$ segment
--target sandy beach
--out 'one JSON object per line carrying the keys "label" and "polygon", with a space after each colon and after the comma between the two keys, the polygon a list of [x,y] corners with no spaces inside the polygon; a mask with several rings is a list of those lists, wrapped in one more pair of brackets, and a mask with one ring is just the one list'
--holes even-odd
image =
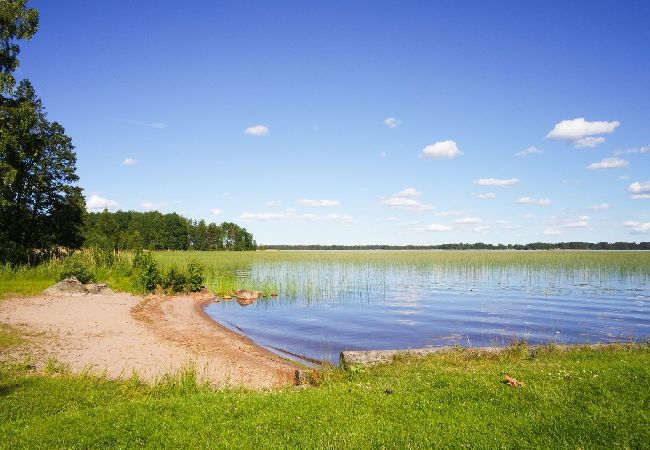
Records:
{"label": "sandy beach", "polygon": [[142,297],[119,293],[94,295],[46,296],[8,299],[0,303],[0,322],[10,325],[24,336],[27,344],[7,355],[0,355],[4,359],[30,356],[38,369],[43,367],[49,358],[54,358],[70,367],[74,373],[89,369],[92,373],[105,374],[110,378],[129,377],[135,372],[143,379],[153,381],[193,364],[196,368],[198,379],[219,386],[233,386],[260,389],[287,385],[293,382],[296,366],[272,353],[258,346],[248,339],[217,324],[204,314],[202,307],[208,300],[197,297]]}

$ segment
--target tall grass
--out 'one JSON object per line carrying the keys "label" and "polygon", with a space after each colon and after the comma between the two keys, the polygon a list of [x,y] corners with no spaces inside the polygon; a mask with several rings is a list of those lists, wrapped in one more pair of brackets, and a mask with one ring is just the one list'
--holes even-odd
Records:
{"label": "tall grass", "polygon": [[[276,293],[286,296],[325,297],[340,295],[343,287],[353,294],[368,291],[367,287],[388,283],[396,272],[426,275],[436,271],[441,274],[463,275],[469,280],[490,274],[507,276],[512,271],[526,272],[538,276],[552,277],[567,274],[574,277],[650,277],[650,252],[614,251],[378,251],[272,251],[238,252],[159,251],[153,253],[162,271],[184,267],[192,260],[204,265],[207,287],[216,293],[225,293],[239,288],[261,290],[267,294]],[[11,294],[34,295],[55,282],[63,267],[62,260],[54,259],[35,267],[18,267],[0,266],[0,298]],[[96,258],[88,257],[88,264],[98,282],[106,282],[113,290],[136,292],[130,268],[132,255],[127,252],[121,254],[110,264],[99,263]]]}

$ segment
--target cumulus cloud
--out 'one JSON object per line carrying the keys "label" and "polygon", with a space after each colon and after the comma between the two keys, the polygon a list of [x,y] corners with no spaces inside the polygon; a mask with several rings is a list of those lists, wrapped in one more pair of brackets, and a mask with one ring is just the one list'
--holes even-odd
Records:
{"label": "cumulus cloud", "polygon": [[310,207],[331,207],[340,205],[340,202],[338,200],[316,199],[300,199],[297,203],[303,206]]}
{"label": "cumulus cloud", "polygon": [[463,154],[463,153],[459,148],[456,142],[451,140],[445,140],[426,146],[422,151],[419,158],[444,159],[450,159]]}
{"label": "cumulus cloud", "polygon": [[86,206],[89,211],[98,211],[106,209],[115,209],[119,207],[119,203],[114,200],[103,197],[97,194],[91,194],[89,198],[86,202]]}
{"label": "cumulus cloud", "polygon": [[624,168],[628,166],[629,162],[625,160],[615,157],[609,157],[611,158],[606,158],[598,162],[593,163],[586,167],[589,170],[600,170],[618,168]]}
{"label": "cumulus cloud", "polygon": [[415,211],[422,211],[435,209],[432,205],[424,204],[420,201],[414,198],[421,195],[422,193],[413,188],[407,188],[390,197],[381,199],[381,204],[393,208]]}
{"label": "cumulus cloud", "polygon": [[453,229],[449,226],[443,224],[439,224],[435,223],[425,227],[426,232],[427,231],[438,232],[443,232],[452,230]]}
{"label": "cumulus cloud", "polygon": [[401,197],[409,197],[420,196],[422,193],[418,191],[414,188],[408,188],[401,191],[394,196]]}
{"label": "cumulus cloud", "polygon": [[592,206],[593,207],[588,208],[589,210],[596,211],[601,211],[606,210],[611,208],[611,205],[607,203],[600,203],[600,204]]}
{"label": "cumulus cloud", "polygon": [[454,224],[461,225],[471,225],[481,223],[485,222],[484,221],[483,219],[476,217],[466,217],[464,218],[458,219],[453,221]]}
{"label": "cumulus cloud", "polygon": [[133,166],[137,164],[139,162],[135,159],[131,158],[125,158],[122,163],[123,165],[128,166]]}
{"label": "cumulus cloud", "polygon": [[213,215],[218,215],[222,213],[222,209],[218,208],[211,208],[210,211]]}
{"label": "cumulus cloud", "polygon": [[521,151],[514,154],[515,156],[520,157],[525,157],[534,154],[538,154],[543,153],[543,150],[538,148],[534,146],[531,146]]}
{"label": "cumulus cloud", "polygon": [[650,199],[650,181],[646,181],[644,182],[635,182],[629,185],[628,190],[631,194],[631,198],[636,199]]}
{"label": "cumulus cloud", "polygon": [[268,127],[263,125],[257,125],[246,128],[245,127],[244,133],[248,135],[255,136],[264,136],[269,135],[270,131]]}
{"label": "cumulus cloud", "polygon": [[635,234],[650,234],[650,222],[643,223],[638,221],[627,221],[622,225],[626,228],[631,232]]}
{"label": "cumulus cloud", "polygon": [[431,205],[424,204],[418,200],[411,198],[402,197],[396,196],[391,197],[387,198],[381,200],[381,204],[393,208],[415,211],[420,211],[431,210],[435,208]]}
{"label": "cumulus cloud", "polygon": [[537,199],[527,196],[526,196],[518,199],[517,199],[515,203],[519,204],[532,205],[538,205],[542,206],[549,205],[552,201],[548,198],[541,198]]}
{"label": "cumulus cloud", "polygon": [[510,187],[519,183],[521,181],[517,178],[504,179],[488,178],[483,178],[474,181],[474,184],[485,186]]}
{"label": "cumulus cloud", "polygon": [[583,118],[577,118],[570,120],[564,120],[556,124],[552,130],[546,135],[546,139],[562,140],[573,144],[576,148],[589,147],[593,147],[605,141],[605,138],[599,135],[613,133],[620,124],[620,121],[588,121]]}
{"label": "cumulus cloud", "polygon": [[384,124],[389,128],[395,128],[399,127],[402,123],[402,121],[397,119],[393,117],[389,117],[384,120]]}
{"label": "cumulus cloud", "polygon": [[487,200],[496,198],[496,194],[491,192],[487,192],[489,193],[477,194],[476,193],[476,197],[479,199],[483,200]]}

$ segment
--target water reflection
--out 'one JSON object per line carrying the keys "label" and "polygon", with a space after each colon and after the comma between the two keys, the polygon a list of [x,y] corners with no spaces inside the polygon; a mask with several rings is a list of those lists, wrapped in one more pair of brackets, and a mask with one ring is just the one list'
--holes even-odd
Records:
{"label": "water reflection", "polygon": [[648,275],[581,269],[557,271],[499,267],[395,267],[389,265],[309,264],[281,264],[272,266],[254,266],[239,274],[242,282],[273,283],[280,295],[277,299],[265,298],[243,307],[235,302],[222,302],[205,308],[209,315],[221,323],[247,335],[260,344],[317,359],[336,361],[340,350],[404,348],[445,345],[481,346],[486,345],[506,345],[516,338],[525,339],[532,343],[555,342],[578,343],[647,338],[650,334]]}

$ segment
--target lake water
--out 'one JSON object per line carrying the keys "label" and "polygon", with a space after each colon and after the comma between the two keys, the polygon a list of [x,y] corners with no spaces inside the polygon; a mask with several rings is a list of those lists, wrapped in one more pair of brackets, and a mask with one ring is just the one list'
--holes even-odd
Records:
{"label": "lake water", "polygon": [[511,267],[445,267],[411,268],[385,266],[331,265],[308,265],[299,266],[290,265],[269,267],[262,265],[240,273],[242,280],[275,280],[286,287],[277,298],[267,298],[243,307],[234,301],[215,303],[205,308],[209,316],[225,326],[284,356],[299,355],[309,358],[337,363],[339,353],[344,350],[395,349],[450,345],[471,346],[505,345],[522,338],[530,343],[587,343],[647,339],[650,335],[650,291],[647,275],[581,269],[560,271]]}

